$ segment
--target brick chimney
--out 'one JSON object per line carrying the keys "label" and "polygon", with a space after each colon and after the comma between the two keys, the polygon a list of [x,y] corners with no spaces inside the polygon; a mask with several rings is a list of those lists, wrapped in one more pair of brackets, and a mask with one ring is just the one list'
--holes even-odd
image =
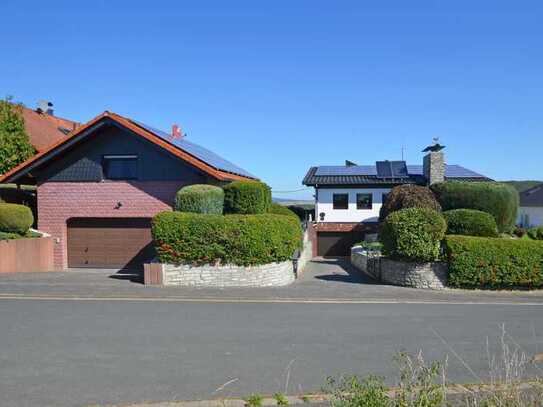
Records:
{"label": "brick chimney", "polygon": [[433,185],[433,184],[445,181],[445,162],[443,150],[445,146],[439,144],[438,139],[434,138],[434,143],[421,151],[423,152],[427,152],[423,159],[423,175],[425,176],[428,185]]}

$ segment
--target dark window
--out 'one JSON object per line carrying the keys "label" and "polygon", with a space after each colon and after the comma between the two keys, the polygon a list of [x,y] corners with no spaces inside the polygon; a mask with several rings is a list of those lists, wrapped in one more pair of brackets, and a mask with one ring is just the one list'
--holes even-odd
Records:
{"label": "dark window", "polygon": [[382,204],[386,204],[385,203],[388,197],[388,193],[383,193],[382,196]]}
{"label": "dark window", "polygon": [[137,165],[138,155],[108,155],[103,157],[103,162],[104,176],[106,179],[117,180],[130,180],[137,179]]}
{"label": "dark window", "polygon": [[372,209],[372,194],[370,193],[359,193],[356,195],[357,201],[357,209]]}
{"label": "dark window", "polygon": [[333,209],[348,209],[348,194],[333,194]]}

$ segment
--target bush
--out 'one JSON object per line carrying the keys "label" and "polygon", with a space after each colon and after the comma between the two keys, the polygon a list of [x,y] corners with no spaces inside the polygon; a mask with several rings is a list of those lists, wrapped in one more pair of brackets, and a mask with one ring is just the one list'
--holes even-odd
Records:
{"label": "bush", "polygon": [[413,261],[420,261],[424,262],[437,260],[440,253],[440,243],[445,234],[446,228],[446,223],[443,217],[440,213],[434,210],[425,208],[406,208],[392,213],[387,217],[382,225],[380,233],[380,240],[383,245],[383,250],[384,254],[395,258]]}
{"label": "bush", "polygon": [[298,215],[288,208],[279,204],[275,203],[272,203],[269,208],[268,213],[293,217],[298,221],[300,220],[299,219]]}
{"label": "bush", "polygon": [[457,209],[443,212],[443,215],[447,223],[447,234],[490,237],[497,237],[497,226],[493,216],[485,212],[469,209]]}
{"label": "bush", "polygon": [[302,232],[299,221],[290,216],[270,214],[250,215],[208,215],[167,211],[160,213],[153,218],[152,225],[152,233],[160,261],[165,263],[182,264],[186,263],[195,264],[230,264],[248,266],[289,260],[301,243]]}
{"label": "bush", "polygon": [[270,206],[272,202],[271,197],[271,190],[266,184],[255,181],[234,181],[224,187],[225,198],[224,196],[225,213],[238,214],[260,214],[268,212]]}
{"label": "bush", "polygon": [[432,191],[427,187],[408,184],[393,187],[388,195],[386,200],[381,207],[380,211],[379,220],[382,221],[391,213],[402,209],[411,208],[425,208],[432,209],[436,211],[441,211],[441,208]]}
{"label": "bush", "polygon": [[543,286],[543,243],[527,240],[456,236],[446,236],[445,243],[445,249],[447,260],[449,264],[449,282],[451,286],[471,288],[504,288],[523,287],[530,288]]}
{"label": "bush", "polygon": [[0,232],[13,233],[22,235],[26,233],[32,225],[34,221],[34,218],[31,210],[27,207],[23,205],[4,203],[0,204]]}
{"label": "bush", "polygon": [[495,217],[499,233],[507,233],[512,231],[515,224],[519,200],[517,191],[511,186],[504,184],[492,182],[466,182],[453,181],[435,184],[431,186],[444,210],[461,209],[473,209],[483,211],[489,213]]}
{"label": "bush", "polygon": [[529,237],[534,240],[543,240],[543,226],[540,226],[538,227],[529,228],[527,231],[528,238]]}
{"label": "bush", "polygon": [[222,188],[216,186],[204,184],[197,184],[184,187],[177,192],[175,200],[175,211],[211,214],[223,214],[224,198],[224,192]]}
{"label": "bush", "polygon": [[513,229],[513,234],[518,237],[520,238],[524,237],[527,233],[527,230],[524,228],[519,226],[515,226],[514,231]]}

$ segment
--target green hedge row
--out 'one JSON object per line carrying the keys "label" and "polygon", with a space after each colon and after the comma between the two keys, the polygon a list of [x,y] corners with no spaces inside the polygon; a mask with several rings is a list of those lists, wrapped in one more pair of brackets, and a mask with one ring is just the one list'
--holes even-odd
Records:
{"label": "green hedge row", "polygon": [[508,185],[495,182],[470,182],[448,181],[432,185],[432,189],[436,195],[444,211],[455,209],[474,209],[489,213],[494,216],[498,227],[498,231],[502,233],[512,232],[516,221],[519,199],[517,191],[512,187]]}
{"label": "green hedge row", "polygon": [[272,202],[270,187],[264,183],[256,181],[234,181],[224,187],[224,209],[225,213],[234,214],[262,214],[268,212]]}
{"label": "green hedge row", "polygon": [[153,218],[152,225],[152,234],[154,239],[159,260],[164,263],[182,264],[186,263],[195,264],[229,264],[249,266],[289,260],[301,244],[302,232],[300,222],[290,216],[269,214],[253,215],[209,215],[168,211],[160,213]]}
{"label": "green hedge row", "polygon": [[520,287],[531,288],[543,286],[543,242],[525,240],[459,236],[450,235],[445,238],[445,251],[449,267],[449,285],[456,287],[473,288],[509,288]]}
{"label": "green hedge row", "polygon": [[31,209],[23,205],[6,203],[0,203],[0,232],[13,233],[23,235],[27,232],[34,222],[34,218]]}
{"label": "green hedge row", "polygon": [[423,262],[434,261],[438,259],[440,252],[440,243],[445,235],[446,227],[446,222],[439,212],[431,209],[423,208],[408,208],[394,212],[387,216],[381,227],[379,237],[382,244],[384,254],[394,258],[410,261],[419,261]]}
{"label": "green hedge row", "polygon": [[471,209],[456,209],[443,212],[443,216],[447,222],[447,234],[462,235],[474,236],[493,237],[497,237],[497,226],[494,217],[488,213]]}
{"label": "green hedge row", "polygon": [[299,222],[299,218],[297,214],[293,211],[287,207],[273,202],[269,208],[268,213],[293,217]]}
{"label": "green hedge row", "polygon": [[216,186],[205,184],[196,184],[183,187],[177,192],[175,200],[175,210],[182,212],[202,213],[211,214],[222,214],[224,205],[224,192],[222,188]]}

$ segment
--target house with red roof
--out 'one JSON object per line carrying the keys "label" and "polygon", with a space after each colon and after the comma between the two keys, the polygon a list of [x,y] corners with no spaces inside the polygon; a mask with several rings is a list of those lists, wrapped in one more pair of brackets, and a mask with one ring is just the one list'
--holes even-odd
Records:
{"label": "house with red roof", "polygon": [[[115,113],[106,111],[85,124],[79,125],[31,158],[0,177],[0,183],[37,184],[38,210],[38,229],[55,237],[54,262],[57,269],[72,267],[119,268],[138,266],[154,256],[150,227],[151,218],[157,213],[172,208],[176,192],[182,187],[191,184],[207,184],[222,185],[234,180],[252,180],[257,178],[238,166],[207,149],[190,141],[175,127],[168,133]],[[56,125],[70,124],[52,121]]]}

